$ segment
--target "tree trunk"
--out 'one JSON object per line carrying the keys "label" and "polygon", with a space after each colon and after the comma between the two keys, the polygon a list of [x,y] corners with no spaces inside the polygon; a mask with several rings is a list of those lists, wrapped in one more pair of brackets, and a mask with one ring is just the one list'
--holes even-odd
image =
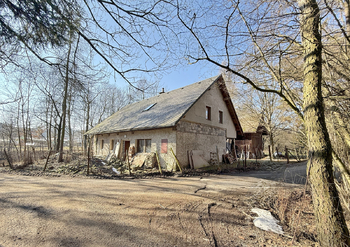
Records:
{"label": "tree trunk", "polygon": [[269,134],[269,141],[272,152],[272,156],[273,156],[274,148],[274,141],[272,132],[270,129]]}
{"label": "tree trunk", "polygon": [[344,219],[343,212],[334,182],[332,166],[332,149],[325,121],[323,101],[321,89],[322,73],[321,53],[322,51],[321,37],[319,31],[319,9],[316,0],[298,0],[302,11],[302,20],[301,25],[302,37],[302,41],[304,48],[304,86],[303,90],[304,104],[304,117],[308,140],[309,154],[308,169],[312,192],[315,215],[316,219],[317,237],[321,246],[350,246],[349,233]]}
{"label": "tree trunk", "polygon": [[[345,0],[344,3],[344,8],[346,23],[346,33],[348,39],[350,36],[350,0]],[[348,55],[350,53],[350,49],[349,48],[350,44],[348,42],[346,38],[345,42],[347,43],[346,47]]]}
{"label": "tree trunk", "polygon": [[49,119],[47,126],[47,134],[48,146],[48,150],[52,150],[52,142],[51,138],[52,124],[52,117],[53,105],[51,104],[50,114]]}
{"label": "tree trunk", "polygon": [[[86,133],[89,129],[90,113],[90,105],[89,96],[89,92],[88,90],[87,97],[86,114],[85,131]],[[84,155],[88,154],[87,153],[87,147],[88,137],[86,135],[82,138],[84,138]]]}
{"label": "tree trunk", "polygon": [[57,129],[55,129],[56,138],[54,139],[56,140],[55,147],[56,152],[59,152],[60,148],[61,139],[62,123],[62,116],[59,116],[59,123],[57,127]]}
{"label": "tree trunk", "polygon": [[20,124],[20,109],[21,99],[18,103],[17,116],[17,132],[18,138],[19,154],[19,158],[22,159],[22,147],[21,138],[21,134],[20,129],[21,131]]}
{"label": "tree trunk", "polygon": [[65,134],[67,106],[68,91],[69,81],[69,64],[71,49],[71,43],[70,41],[69,46],[67,58],[66,69],[65,80],[64,95],[62,105],[62,128],[61,133],[60,146],[58,162],[62,162],[63,160],[63,154],[64,140]]}
{"label": "tree trunk", "polygon": [[69,94],[68,109],[67,115],[68,119],[68,124],[69,140],[69,152],[72,153],[73,153],[73,142],[74,140],[73,141],[74,136],[73,138],[73,133],[71,123],[71,114],[73,106],[72,99],[72,95],[71,93]]}

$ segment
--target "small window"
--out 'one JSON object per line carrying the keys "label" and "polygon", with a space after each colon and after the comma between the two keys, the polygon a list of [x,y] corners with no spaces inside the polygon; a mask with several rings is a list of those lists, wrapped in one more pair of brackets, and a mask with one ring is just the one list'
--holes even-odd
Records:
{"label": "small window", "polygon": [[101,149],[105,148],[104,147],[104,140],[101,140]]}
{"label": "small window", "polygon": [[143,112],[146,111],[150,110],[153,106],[157,104],[158,103],[154,103],[148,106],[148,107],[143,110]]}
{"label": "small window", "polygon": [[138,143],[137,146],[137,152],[142,152],[140,153],[144,152],[145,139],[144,141],[144,139],[140,139],[136,142]]}
{"label": "small window", "polygon": [[223,124],[223,112],[221,111],[219,111],[219,123]]}
{"label": "small window", "polygon": [[113,150],[114,148],[114,140],[110,140],[110,150]]}
{"label": "small window", "polygon": [[145,151],[146,153],[150,153],[151,151],[151,139],[146,139],[145,142]]}
{"label": "small window", "polygon": [[161,153],[165,153],[166,155],[167,151],[168,143],[168,139],[161,139]]}
{"label": "small window", "polygon": [[151,152],[151,139],[137,139],[137,151],[138,153],[142,153],[146,152],[147,153]]}
{"label": "small window", "polygon": [[206,118],[207,120],[211,120],[211,107],[207,106],[206,107]]}

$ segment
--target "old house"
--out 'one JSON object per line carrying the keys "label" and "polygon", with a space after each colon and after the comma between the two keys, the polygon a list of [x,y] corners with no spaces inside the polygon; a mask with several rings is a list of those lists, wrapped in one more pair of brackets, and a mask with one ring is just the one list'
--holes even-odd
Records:
{"label": "old house", "polygon": [[93,137],[93,145],[94,155],[108,156],[111,152],[121,159],[126,159],[126,152],[145,153],[158,153],[160,162],[162,167],[170,170],[174,168],[175,162],[173,151],[182,167],[190,166],[192,156],[207,163],[214,157],[221,163],[222,155],[226,153],[226,142],[243,135],[242,129],[222,76],[220,75],[168,92],[128,105],[100,123],[86,133]]}

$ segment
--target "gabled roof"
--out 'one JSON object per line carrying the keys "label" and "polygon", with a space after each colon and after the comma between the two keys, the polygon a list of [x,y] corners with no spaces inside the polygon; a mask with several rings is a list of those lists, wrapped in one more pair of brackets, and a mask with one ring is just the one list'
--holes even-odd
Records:
{"label": "gabled roof", "polygon": [[168,92],[131,104],[126,106],[103,121],[87,132],[84,135],[110,133],[163,128],[174,127],[198,99],[215,83],[220,83],[219,87],[224,97],[225,102],[229,109],[229,111],[234,122],[238,135],[244,135],[231,101],[221,75],[220,75]]}

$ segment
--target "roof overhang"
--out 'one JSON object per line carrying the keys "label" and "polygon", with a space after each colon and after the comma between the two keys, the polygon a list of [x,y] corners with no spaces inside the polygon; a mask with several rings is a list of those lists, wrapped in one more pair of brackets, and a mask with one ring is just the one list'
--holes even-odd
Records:
{"label": "roof overhang", "polygon": [[228,109],[235,127],[237,133],[237,137],[242,137],[244,136],[242,127],[239,120],[231,99],[230,95],[227,88],[223,78],[221,74],[221,76],[222,77],[218,78],[218,82],[219,88],[223,96],[223,99]]}

